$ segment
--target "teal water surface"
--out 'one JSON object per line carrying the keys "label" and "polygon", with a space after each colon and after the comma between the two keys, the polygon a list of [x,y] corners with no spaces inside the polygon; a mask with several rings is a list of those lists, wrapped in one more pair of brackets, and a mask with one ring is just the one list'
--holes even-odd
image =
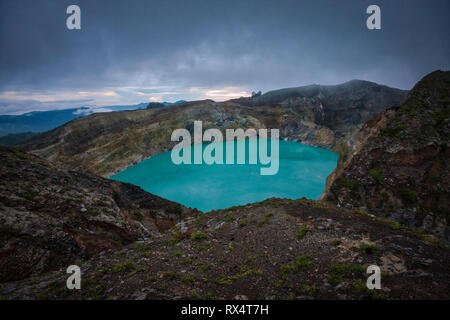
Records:
{"label": "teal water surface", "polygon": [[[259,139],[253,139],[245,142],[246,148],[246,164],[182,164],[176,165],[171,161],[171,151],[154,156],[127,169],[110,178],[112,179],[137,185],[146,191],[162,197],[205,212],[215,209],[219,209],[256,202],[273,197],[295,199],[303,197],[316,200],[323,192],[327,176],[333,171],[337,164],[338,154],[328,150],[305,145],[297,142],[287,141],[279,141],[279,169],[276,175],[260,175],[260,168],[270,166],[258,164],[248,164],[249,144],[258,143]],[[224,148],[224,160],[226,153],[225,145],[234,142],[212,142]],[[202,144],[203,149],[209,144]],[[235,159],[237,153],[235,144]],[[191,146],[192,153],[193,158],[193,147]]]}

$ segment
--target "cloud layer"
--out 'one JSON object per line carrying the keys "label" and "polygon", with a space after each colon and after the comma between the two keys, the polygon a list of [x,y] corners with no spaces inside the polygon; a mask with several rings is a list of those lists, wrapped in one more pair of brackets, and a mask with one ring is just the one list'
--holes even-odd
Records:
{"label": "cloud layer", "polygon": [[63,107],[71,103],[104,105],[137,103],[147,101],[170,101],[208,98],[222,100],[248,94],[253,91],[311,84],[335,84],[357,78],[408,89],[424,75],[436,69],[450,69],[450,44],[448,34],[450,23],[447,17],[450,5],[446,0],[385,1],[380,4],[382,15],[382,31],[370,31],[365,27],[366,9],[370,1],[295,0],[271,1],[267,0],[235,1],[191,0],[77,1],[82,13],[81,30],[67,30],[65,10],[73,1],[0,1],[0,113],[18,112],[35,108]]}

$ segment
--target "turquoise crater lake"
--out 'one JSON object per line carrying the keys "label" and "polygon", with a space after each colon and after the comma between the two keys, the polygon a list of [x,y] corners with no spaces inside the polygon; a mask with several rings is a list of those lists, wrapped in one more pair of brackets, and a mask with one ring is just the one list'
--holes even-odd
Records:
{"label": "turquoise crater lake", "polygon": [[[246,164],[182,164],[176,165],[172,163],[170,151],[156,155],[133,166],[115,175],[111,179],[134,184],[151,193],[162,197],[205,212],[215,209],[219,209],[261,201],[273,197],[295,199],[303,197],[316,200],[324,190],[327,176],[334,170],[337,164],[338,154],[326,149],[318,148],[291,141],[279,141],[279,169],[276,175],[260,175],[260,168],[269,165],[255,164],[248,164],[249,143],[258,143],[258,139],[246,140]],[[212,142],[224,148],[224,160],[226,153],[225,145],[234,142]],[[201,147],[205,148],[209,143],[204,143]],[[235,145],[235,159],[237,154]],[[193,155],[193,146],[191,146],[191,151]],[[270,142],[268,148],[270,152]]]}

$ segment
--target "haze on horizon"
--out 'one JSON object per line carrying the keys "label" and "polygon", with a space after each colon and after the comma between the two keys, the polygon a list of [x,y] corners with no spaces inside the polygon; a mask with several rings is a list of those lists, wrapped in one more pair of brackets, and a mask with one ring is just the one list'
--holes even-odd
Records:
{"label": "haze on horizon", "polygon": [[[448,18],[450,2],[446,0],[345,1],[325,0],[284,0],[280,1],[260,0],[239,1],[191,0],[159,0],[105,1],[93,0],[65,1],[0,0],[0,114],[15,114],[39,110],[64,109],[88,105],[95,106],[135,104],[142,102],[211,99],[218,101],[248,95],[253,91],[263,91],[312,84],[338,84],[354,79],[367,80],[403,89],[409,89],[422,77],[435,69],[450,70],[450,22]],[[366,8],[373,3],[381,7],[382,30],[367,30],[366,25]],[[66,25],[66,7],[75,3],[81,7],[81,30],[67,30]]]}

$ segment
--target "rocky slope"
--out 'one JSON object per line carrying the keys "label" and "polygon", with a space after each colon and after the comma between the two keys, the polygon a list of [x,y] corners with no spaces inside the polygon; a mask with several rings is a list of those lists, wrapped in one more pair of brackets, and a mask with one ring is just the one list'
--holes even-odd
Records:
{"label": "rocky slope", "polygon": [[371,119],[379,112],[401,101],[406,96],[407,91],[392,88],[367,81],[353,80],[340,85],[332,86],[311,85],[303,87],[291,88],[270,91],[262,95],[250,98],[243,98],[231,100],[240,104],[253,107],[268,106],[284,106],[286,109],[298,107],[307,107],[313,114],[311,120],[318,125],[324,126],[332,130],[337,139],[341,138],[359,128],[364,123]]}
{"label": "rocky slope", "polygon": [[366,123],[363,127],[353,138],[355,142],[346,156],[341,158],[339,166],[329,178],[326,197],[341,206],[352,208],[363,207],[376,215],[388,217],[405,225],[420,227],[448,241],[450,240],[449,224],[450,180],[449,170],[450,146],[449,142],[450,132],[449,112],[450,96],[450,72],[436,71],[423,78],[412,90],[405,101],[398,105],[381,112],[376,118]]}
{"label": "rocky slope", "polygon": [[158,236],[161,232],[170,228],[192,211],[175,203],[147,193],[135,186],[105,179],[92,175],[71,171],[67,171],[57,167],[47,161],[14,148],[0,146],[0,282],[22,279],[37,274],[57,269],[69,263],[86,259],[102,250],[116,248],[135,241]]}
{"label": "rocky slope", "polygon": [[[188,217],[166,233],[151,239],[136,242],[117,250],[103,251],[83,263],[81,290],[67,290],[66,284],[67,275],[64,268],[41,276],[34,276],[22,281],[0,284],[0,296],[7,299],[253,299],[449,299],[450,276],[448,270],[450,250],[422,240],[429,240],[391,223],[360,212],[340,209],[318,202],[304,199],[294,200],[271,199],[260,203]],[[366,285],[366,267],[374,264],[381,268],[381,290],[367,290]]]}
{"label": "rocky slope", "polygon": [[129,111],[95,114],[72,121],[65,125],[40,135],[20,145],[24,149],[68,168],[108,176],[153,155],[169,150],[175,145],[169,140],[173,130],[179,128],[192,129],[194,120],[202,120],[205,129],[211,127],[218,128],[224,132],[228,128],[279,128],[281,138],[327,148],[335,148],[357,131],[363,123],[375,116],[379,111],[399,103],[406,95],[406,91],[395,89],[369,82],[356,80],[336,86],[311,86],[273,91],[260,96],[238,99],[220,103],[209,100],[182,103],[162,108],[150,108],[146,110]]}

